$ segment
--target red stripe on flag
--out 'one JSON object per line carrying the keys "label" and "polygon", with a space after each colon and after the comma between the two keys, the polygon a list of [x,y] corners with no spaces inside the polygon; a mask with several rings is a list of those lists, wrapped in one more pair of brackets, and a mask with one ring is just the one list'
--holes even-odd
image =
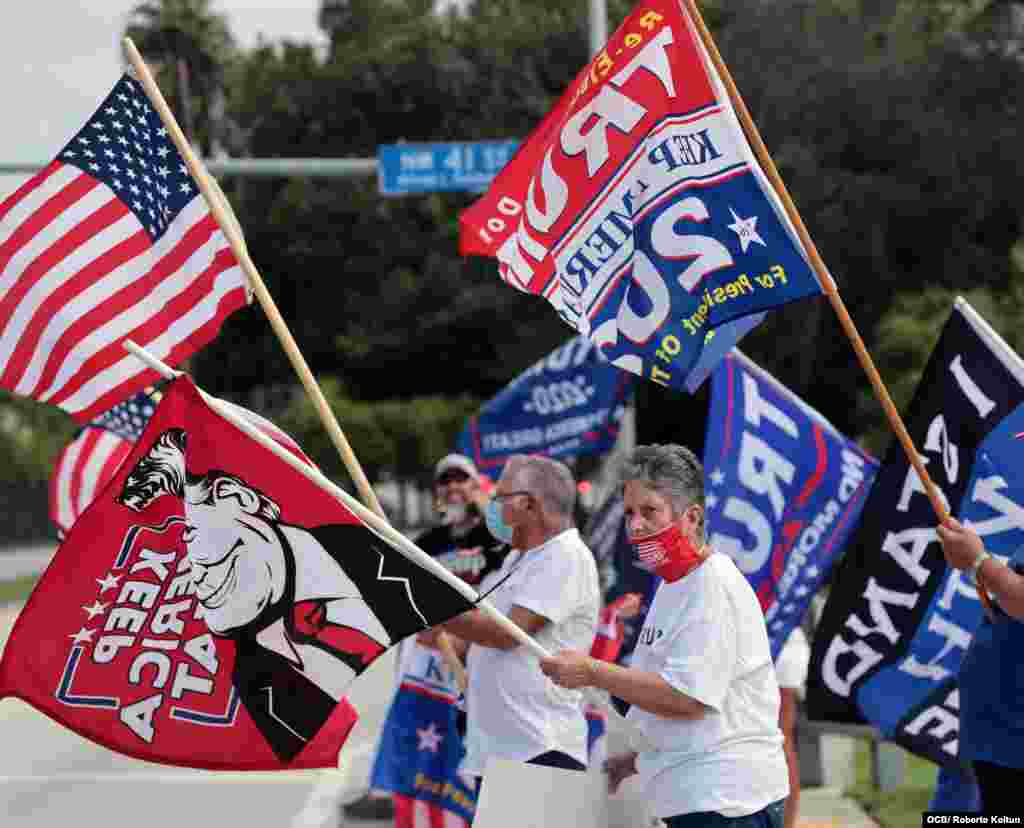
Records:
{"label": "red stripe on flag", "polygon": [[[87,360],[82,367],[48,402],[59,405],[78,390],[89,379],[122,360],[126,354],[122,344],[124,339],[130,339],[143,347],[166,332],[171,323],[185,314],[211,292],[216,276],[237,264],[230,249],[222,249],[216,253],[210,265],[185,290],[176,294],[159,312],[100,350]],[[211,319],[218,320],[219,316],[215,314]],[[185,344],[190,342],[191,336],[185,340]]]}
{"label": "red stripe on flag", "polygon": [[[76,249],[128,213],[128,209],[119,201],[113,200],[91,214],[34,260],[23,272],[16,283],[0,302],[0,328],[7,326],[22,300],[38,281],[46,276]],[[0,385],[11,387],[16,384],[27,364],[19,369],[14,366],[12,358],[0,379]],[[35,338],[26,336],[27,330],[19,337],[19,348],[34,348]],[[70,297],[66,291],[59,290],[48,295],[49,306],[56,311],[62,305],[52,303],[57,292],[62,293],[66,301]],[[41,307],[32,318],[41,319],[43,328],[50,318],[41,314]]]}
{"label": "red stripe on flag", "polygon": [[64,165],[58,160],[54,160],[26,181],[0,204],[0,221],[4,220],[10,211],[14,209],[23,199],[29,193],[45,182],[52,174]]}
{"label": "red stripe on flag", "polygon": [[[175,275],[187,259],[209,239],[218,227],[212,217],[206,216],[194,225],[182,238],[147,274],[112,294],[107,300],[75,322],[67,331],[56,348],[44,374],[30,394],[35,397],[45,393],[52,383],[67,355],[80,341],[126,310],[142,303],[164,279]],[[48,403],[59,404],[93,374],[120,360],[126,353],[121,345],[122,338],[115,340],[114,356],[100,362],[96,353],[88,359]]]}
{"label": "red stripe on flag", "polygon": [[[149,238],[145,231],[140,229],[137,233],[121,242],[99,257],[56,290],[41,304],[32,321],[26,328],[10,360],[2,382],[15,386],[19,383],[35,354],[40,339],[51,319],[74,299],[119,267],[140,255],[150,246]],[[67,353],[70,346],[63,345],[72,325],[62,335],[57,347],[51,351],[32,393],[37,394],[49,387],[59,368],[61,358]]]}
{"label": "red stripe on flag", "polygon": [[12,257],[62,213],[92,190],[99,186],[99,182],[85,175],[81,175],[70,182],[61,190],[52,196],[36,211],[16,228],[13,234],[0,247],[0,269],[6,268]]}
{"label": "red stripe on flag", "polygon": [[80,512],[78,506],[81,493],[83,477],[90,457],[93,453],[102,434],[99,429],[92,428],[85,430],[83,446],[71,474],[71,481],[69,497],[75,519]]}

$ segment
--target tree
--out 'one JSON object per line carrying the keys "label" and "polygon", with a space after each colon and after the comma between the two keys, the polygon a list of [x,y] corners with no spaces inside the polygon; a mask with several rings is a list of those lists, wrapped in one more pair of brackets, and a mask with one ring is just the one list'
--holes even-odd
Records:
{"label": "tree", "polygon": [[146,60],[155,64],[158,83],[168,97],[187,136],[208,155],[218,150],[223,141],[224,73],[236,54],[234,39],[224,16],[212,11],[210,0],[145,0],[132,8],[125,31]]}

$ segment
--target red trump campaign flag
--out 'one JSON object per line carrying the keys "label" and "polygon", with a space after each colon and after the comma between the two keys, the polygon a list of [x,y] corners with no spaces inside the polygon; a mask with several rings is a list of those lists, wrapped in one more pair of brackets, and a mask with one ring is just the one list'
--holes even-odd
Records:
{"label": "red trump campaign flag", "polygon": [[332,766],[357,714],[343,697],[351,681],[396,641],[470,608],[471,604],[454,588],[387,546],[331,494],[214,410],[186,376],[171,382],[140,440],[109,483],[76,522],[20,614],[0,663],[0,696],[16,696],[85,737],[120,752],[150,761],[212,769],[257,770]]}
{"label": "red trump campaign flag", "polygon": [[250,301],[246,277],[139,83],[124,75],[96,112],[49,164],[0,204],[0,388],[63,408],[83,425],[160,377],[122,347],[128,337],[171,364],[178,364],[214,338],[226,316]]}
{"label": "red trump campaign flag", "polygon": [[570,326],[594,340],[613,364],[662,384],[693,390],[713,367],[702,354],[714,337],[718,359],[769,309],[822,291],[782,205],[754,157],[728,97],[690,17],[677,0],[644,0],[626,19],[604,48],[582,72],[481,198],[460,216],[462,253],[497,257],[501,278],[517,290],[544,296]]}

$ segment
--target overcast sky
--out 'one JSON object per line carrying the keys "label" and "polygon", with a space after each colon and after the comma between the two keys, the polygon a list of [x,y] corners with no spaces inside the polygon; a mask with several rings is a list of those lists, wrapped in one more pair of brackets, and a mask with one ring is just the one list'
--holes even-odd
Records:
{"label": "overcast sky", "polygon": [[[121,71],[119,42],[127,15],[137,0],[9,0],[0,29],[0,65],[5,109],[0,136],[0,162],[48,162],[94,111],[113,86]],[[213,9],[226,15],[234,37],[244,46],[255,45],[260,35],[273,42],[283,39],[323,42],[316,20],[320,0],[213,0]],[[28,176],[0,176],[0,201]]]}

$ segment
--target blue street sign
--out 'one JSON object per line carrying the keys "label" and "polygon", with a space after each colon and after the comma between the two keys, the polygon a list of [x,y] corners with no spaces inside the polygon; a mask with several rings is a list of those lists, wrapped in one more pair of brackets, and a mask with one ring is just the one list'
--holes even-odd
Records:
{"label": "blue street sign", "polygon": [[383,195],[400,195],[444,191],[483,192],[495,176],[511,158],[519,144],[516,140],[459,143],[408,143],[378,146],[378,172],[379,192]]}

